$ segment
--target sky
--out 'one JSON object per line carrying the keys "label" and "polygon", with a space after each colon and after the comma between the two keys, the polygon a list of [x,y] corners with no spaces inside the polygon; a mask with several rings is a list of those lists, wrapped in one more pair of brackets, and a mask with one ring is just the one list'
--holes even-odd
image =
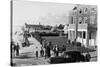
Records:
{"label": "sky", "polygon": [[19,27],[24,25],[24,23],[31,24],[39,24],[39,23],[43,25],[51,25],[55,26],[53,25],[66,24],[68,21],[68,17],[69,11],[71,11],[75,5],[71,4],[54,3],[42,2],[35,2],[31,1],[33,2],[29,1],[13,1],[13,29],[16,30],[14,29],[18,30]]}

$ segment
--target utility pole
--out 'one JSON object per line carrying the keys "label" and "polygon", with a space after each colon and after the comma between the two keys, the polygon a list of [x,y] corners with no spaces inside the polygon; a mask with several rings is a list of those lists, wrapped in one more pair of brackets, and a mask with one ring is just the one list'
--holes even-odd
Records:
{"label": "utility pole", "polygon": [[10,23],[11,21],[11,29],[10,27],[11,31],[10,34],[11,32],[11,42],[10,47],[11,51],[9,52],[11,52],[11,56],[9,57],[11,57],[10,61],[10,65],[13,66],[13,48],[12,50],[13,42],[12,44],[13,38],[13,1],[11,0],[10,3],[11,16]]}
{"label": "utility pole", "polygon": [[78,10],[76,10],[76,17],[75,28],[75,45],[77,45],[77,42],[76,44],[77,40],[78,30]]}

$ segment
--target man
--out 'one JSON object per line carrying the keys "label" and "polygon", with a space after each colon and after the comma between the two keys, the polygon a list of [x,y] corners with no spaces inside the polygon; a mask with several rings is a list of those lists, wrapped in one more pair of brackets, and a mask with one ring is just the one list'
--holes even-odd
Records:
{"label": "man", "polygon": [[16,56],[19,56],[19,44],[17,42],[16,49]]}
{"label": "man", "polygon": [[38,58],[38,47],[36,47],[36,58]]}
{"label": "man", "polygon": [[47,49],[47,56],[49,59],[50,55],[50,46],[48,44]]}
{"label": "man", "polygon": [[44,51],[42,46],[40,52],[42,58],[44,55]]}
{"label": "man", "polygon": [[91,58],[91,57],[89,53],[90,52],[87,52],[86,57],[86,61],[89,62]]}
{"label": "man", "polygon": [[12,57],[14,57],[16,53],[16,46],[14,42],[12,40],[11,45],[12,53]]}
{"label": "man", "polygon": [[55,45],[54,50],[54,55],[57,56],[58,56],[58,47],[59,46]]}
{"label": "man", "polygon": [[63,45],[62,50],[62,51],[66,51],[66,46]]}
{"label": "man", "polygon": [[45,58],[48,57],[49,59],[50,55],[50,50],[49,41],[45,48]]}

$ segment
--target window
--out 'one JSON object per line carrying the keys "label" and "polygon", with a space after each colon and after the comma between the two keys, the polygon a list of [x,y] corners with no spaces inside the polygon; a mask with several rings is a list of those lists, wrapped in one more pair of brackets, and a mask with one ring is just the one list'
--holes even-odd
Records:
{"label": "window", "polygon": [[82,22],[82,17],[79,17],[78,20],[79,24],[83,23]]}
{"label": "window", "polygon": [[80,9],[79,13],[81,14],[82,12]]}
{"label": "window", "polygon": [[82,22],[79,22],[80,25]]}
{"label": "window", "polygon": [[91,33],[89,33],[89,39],[91,39]]}
{"label": "window", "polygon": [[87,23],[88,18],[86,17],[84,17],[84,23]]}
{"label": "window", "polygon": [[87,8],[86,7],[85,12],[87,12]]}
{"label": "window", "polygon": [[82,32],[79,31],[78,33],[78,37],[82,38]]}
{"label": "window", "polygon": [[91,8],[91,10],[95,11],[95,8]]}
{"label": "window", "polygon": [[83,13],[82,12],[82,10],[79,10],[79,14]]}
{"label": "window", "polygon": [[87,13],[88,12],[88,8],[85,8],[84,11],[84,13]]}
{"label": "window", "polygon": [[85,39],[86,38],[86,34],[84,30],[83,32],[83,38]]}
{"label": "window", "polygon": [[71,24],[73,24],[73,17],[71,17]]}
{"label": "window", "polygon": [[69,24],[66,25],[69,26]]}
{"label": "window", "polygon": [[94,24],[95,18],[95,16],[90,16],[90,23],[93,24]]}

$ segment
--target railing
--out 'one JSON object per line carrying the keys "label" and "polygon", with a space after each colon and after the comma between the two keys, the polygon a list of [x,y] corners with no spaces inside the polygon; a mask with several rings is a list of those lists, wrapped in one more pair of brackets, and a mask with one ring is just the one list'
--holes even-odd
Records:
{"label": "railing", "polygon": [[[78,24],[78,29],[87,29],[88,25],[89,24]],[[68,29],[75,29],[75,24],[69,24]]]}

